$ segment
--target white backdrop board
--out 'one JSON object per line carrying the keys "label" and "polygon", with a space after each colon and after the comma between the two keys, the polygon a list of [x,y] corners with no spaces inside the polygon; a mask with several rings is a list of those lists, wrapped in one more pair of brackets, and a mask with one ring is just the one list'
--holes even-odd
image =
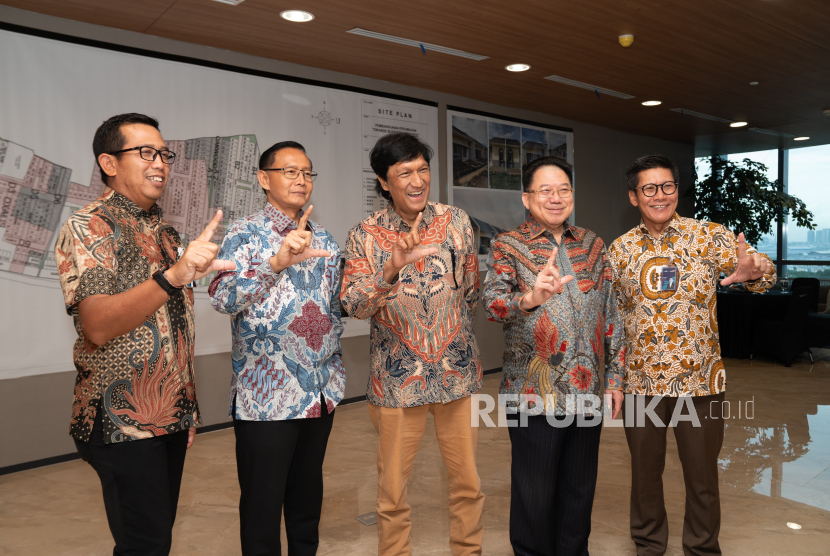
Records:
{"label": "white backdrop board", "polygon": [[[521,178],[521,167],[536,158],[554,156],[564,159],[573,164],[573,132],[569,129],[509,119],[473,111],[464,111],[450,107],[447,112],[448,182],[452,184],[449,197],[450,203],[463,209],[471,217],[481,265],[484,270],[490,250],[490,241],[499,233],[518,227],[525,221],[525,209],[521,200],[522,189]],[[568,220],[574,224],[575,211]]]}
{"label": "white backdrop board", "polygon": [[[411,131],[436,148],[438,141],[437,107],[432,103],[314,82],[303,82],[253,71],[163,57],[157,53],[127,51],[0,30],[0,303],[3,315],[0,325],[0,379],[73,369],[70,349],[76,334],[63,306],[53,254],[57,232],[70,214],[99,195],[103,189],[90,147],[95,130],[107,117],[124,112],[140,112],[159,118],[162,135],[178,156],[161,203],[166,217],[187,241],[202,229],[219,206],[227,215],[217,241],[231,220],[261,209],[265,199],[255,177],[260,152],[279,141],[292,139],[304,145],[318,175],[310,203],[314,204],[313,219],[329,229],[343,250],[348,230],[368,214],[384,206],[373,190],[374,177],[368,164],[368,154],[378,137],[396,131]],[[196,291],[196,355],[229,351],[231,342],[228,317],[212,311],[203,285]],[[368,334],[367,324],[354,321],[346,325],[346,335]],[[432,162],[432,171],[439,176],[438,156]],[[437,186],[429,197],[438,200]]]}

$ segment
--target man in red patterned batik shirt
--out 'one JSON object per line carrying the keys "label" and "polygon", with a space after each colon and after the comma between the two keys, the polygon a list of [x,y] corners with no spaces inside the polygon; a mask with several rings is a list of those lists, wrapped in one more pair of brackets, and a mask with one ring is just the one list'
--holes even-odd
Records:
{"label": "man in red patterned batik shirt", "polygon": [[341,299],[350,316],[362,319],[371,318],[371,370],[367,392],[371,419],[379,434],[377,515],[380,555],[407,555],[411,550],[409,507],[406,498],[406,485],[425,426],[428,413],[432,412],[443,460],[449,472],[450,547],[454,556],[481,554],[483,495],[476,466],[477,429],[471,426],[471,395],[481,389],[482,367],[473,329],[473,319],[479,295],[479,272],[469,217],[461,209],[427,201],[430,189],[429,161],[433,151],[413,135],[398,132],[381,138],[370,153],[370,161],[377,178],[377,191],[392,203],[351,229],[346,246],[346,268]]}

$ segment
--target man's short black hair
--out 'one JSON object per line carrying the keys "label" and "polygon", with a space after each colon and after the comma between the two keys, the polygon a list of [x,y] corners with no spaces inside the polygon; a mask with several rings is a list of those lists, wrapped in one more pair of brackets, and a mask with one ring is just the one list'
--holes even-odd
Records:
{"label": "man's short black hair", "polygon": [[125,138],[121,131],[122,125],[139,124],[147,125],[159,130],[159,124],[156,119],[146,115],[137,113],[126,113],[111,117],[102,123],[98,128],[95,133],[93,141],[93,151],[103,182],[107,185],[109,176],[104,172],[98,160],[99,154],[111,153],[125,148]]}
{"label": "man's short black hair", "polygon": [[[304,153],[306,153],[305,148],[297,142],[293,141],[282,141],[273,145],[261,154],[259,161],[259,169],[262,170],[270,167],[273,165],[277,152],[283,149],[290,148],[299,150]],[[313,169],[313,165],[309,157],[309,161]],[[262,188],[264,193],[265,191],[267,196],[266,188]]]}
{"label": "man's short black hair", "polygon": [[[422,156],[428,165],[433,155],[432,148],[412,134],[403,132],[385,135],[378,140],[370,153],[370,164],[376,175],[388,181],[388,170],[393,165],[414,160]],[[390,193],[383,189],[379,179],[376,179],[375,189],[377,193],[387,200],[391,202],[392,198]]]}
{"label": "man's short black hair", "polygon": [[637,189],[639,182],[639,174],[650,169],[661,168],[669,169],[672,173],[673,178],[675,182],[679,182],[679,172],[677,166],[672,160],[665,156],[660,154],[646,155],[638,158],[628,168],[625,175],[629,191],[633,191]]}
{"label": "man's short black hair", "polygon": [[297,142],[293,141],[283,141],[275,144],[262,153],[259,160],[259,169],[262,170],[269,167],[273,164],[276,153],[283,149],[290,148],[299,150],[304,153],[306,153],[305,148]]}
{"label": "man's short black hair", "polygon": [[528,191],[532,182],[536,172],[541,168],[547,166],[555,166],[562,170],[566,175],[570,183],[573,184],[573,166],[563,159],[558,157],[549,156],[535,159],[522,167],[522,182],[524,191]]}

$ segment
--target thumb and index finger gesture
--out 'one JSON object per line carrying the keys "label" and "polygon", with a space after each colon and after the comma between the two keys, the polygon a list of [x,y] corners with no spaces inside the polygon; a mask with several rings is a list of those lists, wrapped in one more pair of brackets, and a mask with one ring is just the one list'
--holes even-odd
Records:
{"label": "thumb and index finger gesture", "polygon": [[551,255],[542,270],[537,274],[533,289],[532,291],[525,295],[521,302],[521,306],[526,310],[531,309],[544,303],[555,294],[563,290],[563,286],[575,278],[571,275],[562,277],[556,264],[559,247],[554,247]]}
{"label": "thumb and index finger gesture", "polygon": [[764,275],[767,261],[758,254],[754,253],[750,256],[748,252],[744,234],[739,232],[737,239],[737,265],[734,272],[729,276],[721,281],[721,285],[728,285],[741,282],[756,280]]}
{"label": "thumb and index finger gesture", "polygon": [[549,285],[552,293],[560,291],[563,286],[575,278],[570,275],[562,277],[556,264],[559,248],[555,247],[544,268],[537,276],[537,283],[542,283],[539,285]]}
{"label": "thumb and index finger gesture", "polygon": [[214,271],[233,270],[237,267],[233,261],[225,260],[215,260],[220,247],[211,241],[222,220],[223,213],[220,208],[198,237],[189,243],[184,253],[176,264],[168,270],[168,278],[175,286],[182,286],[192,281],[200,279]]}
{"label": "thumb and index finger gesture", "polygon": [[300,263],[310,258],[326,258],[332,255],[328,250],[312,248],[311,246],[314,234],[306,228],[314,205],[310,205],[298,222],[298,229],[290,232],[285,238],[276,254],[271,258],[272,266],[277,273],[290,266]]}
{"label": "thumb and index finger gesture", "polygon": [[423,218],[423,213],[420,211],[409,233],[402,235],[399,239],[393,246],[391,259],[394,266],[400,269],[409,264],[417,262],[429,255],[433,255],[438,253],[437,247],[421,247],[419,230],[420,224]]}

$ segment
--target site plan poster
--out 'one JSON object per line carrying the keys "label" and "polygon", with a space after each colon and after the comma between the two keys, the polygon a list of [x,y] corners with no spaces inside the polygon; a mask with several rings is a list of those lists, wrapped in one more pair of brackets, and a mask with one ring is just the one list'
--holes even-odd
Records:
{"label": "site plan poster", "polygon": [[[0,320],[0,378],[73,370],[71,347],[77,334],[64,308],[53,251],[62,224],[74,212],[96,198],[105,190],[90,147],[95,130],[105,119],[123,112],[141,112],[158,118],[163,136],[176,157],[165,193],[159,201],[166,217],[186,243],[197,236],[220,207],[225,218],[214,240],[220,243],[229,224],[262,208],[267,200],[256,178],[259,155],[277,141],[292,140],[303,144],[319,176],[314,183],[312,219],[326,227],[344,251],[347,233],[359,220],[386,205],[369,186],[374,177],[368,164],[368,152],[382,134],[408,130],[435,147],[438,141],[437,107],[430,103],[269,77],[70,43],[0,30],[0,303],[5,317]],[[210,308],[205,279],[196,287],[196,355],[230,351],[231,332],[228,318]],[[367,323],[347,319],[346,335],[368,334]],[[437,156],[432,163],[433,172],[440,172]],[[435,186],[429,198],[437,201],[439,193]],[[34,334],[49,341],[33,341]]]}

